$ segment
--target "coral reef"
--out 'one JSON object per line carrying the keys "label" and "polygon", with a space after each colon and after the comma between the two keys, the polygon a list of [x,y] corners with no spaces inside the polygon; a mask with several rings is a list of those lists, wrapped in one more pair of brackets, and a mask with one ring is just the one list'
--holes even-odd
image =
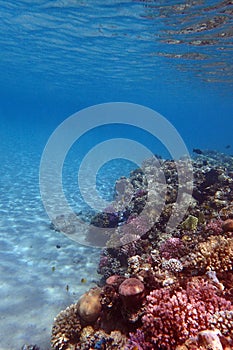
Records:
{"label": "coral reef", "polygon": [[189,338],[186,342],[181,345],[178,345],[175,350],[225,350],[231,350],[233,344],[231,340],[227,337],[223,336],[219,330],[218,329],[212,330],[207,330],[201,331],[198,333],[196,337]]}
{"label": "coral reef", "polygon": [[173,291],[169,288],[162,288],[151,292],[147,297],[147,303],[145,309],[145,314],[142,318],[143,328],[147,344],[151,346],[151,349],[156,348],[173,349],[178,345],[183,343],[187,338],[194,337],[202,330],[210,328],[210,317],[220,311],[231,309],[231,303],[223,298],[217,295],[214,286],[201,279],[196,281],[188,282],[186,289],[175,290]]}
{"label": "coral reef", "polygon": [[223,335],[228,336],[233,336],[233,310],[222,310],[220,311],[219,311],[214,314],[213,315],[210,320],[210,323],[213,329],[214,328],[220,330]]}
{"label": "coral reef", "polygon": [[213,270],[217,272],[227,271],[232,270],[233,262],[233,237],[215,236],[210,236],[205,241],[198,244],[194,252],[191,253],[189,257],[187,257],[186,262],[186,267],[190,264],[189,268],[194,267],[192,268],[202,270],[204,271]]}
{"label": "coral reef", "polygon": [[[98,226],[105,227],[116,227],[116,232],[111,236],[106,236],[106,247],[101,253],[98,271],[100,278],[98,286],[84,294],[79,301],[60,313],[54,321],[51,341],[53,349],[58,350],[120,349],[125,350],[228,350],[233,349],[233,175],[233,157],[210,151],[201,151],[192,162],[194,177],[194,188],[192,200],[184,194],[181,206],[189,200],[190,204],[181,224],[176,227],[172,233],[166,233],[166,225],[177,197],[179,181],[175,161],[159,159],[160,165],[152,159],[144,161],[141,169],[137,169],[130,174],[129,178],[120,178],[116,184],[116,199],[112,207],[102,213],[92,214],[90,221]],[[185,180],[185,160],[179,160],[180,174]],[[140,213],[147,204],[147,217]],[[165,205],[161,208],[162,196],[165,196]],[[59,230],[59,224],[52,228]],[[166,187],[163,182],[164,177],[166,181]]]}

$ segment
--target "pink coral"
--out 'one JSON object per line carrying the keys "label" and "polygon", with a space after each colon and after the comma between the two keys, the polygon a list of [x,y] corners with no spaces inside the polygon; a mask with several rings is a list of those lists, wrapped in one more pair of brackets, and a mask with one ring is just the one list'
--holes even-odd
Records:
{"label": "pink coral", "polygon": [[148,296],[145,314],[142,318],[144,332],[146,340],[150,345],[150,349],[164,349],[171,350],[186,341],[188,338],[197,336],[198,332],[209,328],[211,317],[217,312],[221,310],[229,310],[232,308],[230,302],[216,294],[216,290],[214,286],[202,280],[199,281],[189,282],[186,289],[182,289],[175,291],[165,288],[154,290]]}
{"label": "pink coral", "polygon": [[144,336],[144,333],[139,329],[137,329],[136,333],[129,333],[129,339],[124,350],[136,350],[134,349],[141,350],[145,350],[149,349],[146,344]]}
{"label": "pink coral", "polygon": [[159,249],[161,254],[163,258],[167,259],[174,258],[178,258],[184,249],[184,245],[180,238],[175,237],[171,237],[166,240],[166,241],[162,243]]}

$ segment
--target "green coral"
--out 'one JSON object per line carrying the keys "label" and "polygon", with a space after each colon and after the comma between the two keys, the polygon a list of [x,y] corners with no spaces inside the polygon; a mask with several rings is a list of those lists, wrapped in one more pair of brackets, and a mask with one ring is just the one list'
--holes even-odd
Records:
{"label": "green coral", "polygon": [[187,230],[196,231],[198,223],[198,218],[192,215],[189,215],[186,220],[183,221],[180,226],[182,227],[180,228]]}

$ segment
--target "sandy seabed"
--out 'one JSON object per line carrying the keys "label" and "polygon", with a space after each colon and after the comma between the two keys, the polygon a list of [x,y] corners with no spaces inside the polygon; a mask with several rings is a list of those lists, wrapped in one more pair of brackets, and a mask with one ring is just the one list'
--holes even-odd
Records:
{"label": "sandy seabed", "polygon": [[[1,158],[0,185],[1,189],[0,216],[0,290],[1,297],[0,308],[0,350],[20,350],[24,344],[36,344],[42,350],[50,349],[50,339],[51,329],[54,317],[63,309],[75,301],[88,289],[93,285],[97,278],[96,269],[99,257],[99,249],[82,246],[76,242],[70,240],[62,234],[51,230],[49,220],[41,202],[38,177],[39,173],[39,159],[26,156],[19,157],[15,155],[10,155]],[[84,279],[84,283],[80,280]]]}

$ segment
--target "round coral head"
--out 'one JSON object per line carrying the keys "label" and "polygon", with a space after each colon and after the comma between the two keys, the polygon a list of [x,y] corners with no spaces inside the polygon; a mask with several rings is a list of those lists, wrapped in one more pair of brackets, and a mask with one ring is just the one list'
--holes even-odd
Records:
{"label": "round coral head", "polygon": [[96,321],[100,314],[101,310],[100,295],[101,289],[97,288],[93,288],[80,297],[77,304],[77,309],[78,313],[82,320],[86,322],[88,324],[94,323]]}
{"label": "round coral head", "polygon": [[233,230],[233,219],[228,219],[224,221],[222,225],[222,228],[224,232],[229,232],[227,231],[232,232]]}
{"label": "round coral head", "polygon": [[139,279],[135,278],[128,278],[120,284],[119,289],[119,294],[124,297],[130,297],[142,294],[144,290],[144,286],[142,282]]}
{"label": "round coral head", "polygon": [[109,285],[113,286],[114,287],[118,287],[125,279],[125,277],[117,275],[113,275],[109,277],[108,277],[106,281],[106,284]]}

